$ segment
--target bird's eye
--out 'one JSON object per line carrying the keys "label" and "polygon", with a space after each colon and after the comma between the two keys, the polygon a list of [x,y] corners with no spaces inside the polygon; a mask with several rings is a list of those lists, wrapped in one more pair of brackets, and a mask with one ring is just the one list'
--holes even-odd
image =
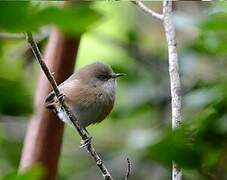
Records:
{"label": "bird's eye", "polygon": [[99,79],[103,81],[105,81],[109,79],[109,76],[107,75],[99,75],[98,78]]}

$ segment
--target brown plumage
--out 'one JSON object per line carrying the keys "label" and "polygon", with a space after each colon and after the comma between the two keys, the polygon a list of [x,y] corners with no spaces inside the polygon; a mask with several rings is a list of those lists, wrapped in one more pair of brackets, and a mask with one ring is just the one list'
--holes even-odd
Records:
{"label": "brown plumage", "polygon": [[[113,107],[115,99],[116,77],[122,76],[124,74],[115,74],[109,65],[104,64],[100,63],[95,63],[86,66],[75,73],[65,81],[59,85],[59,89],[62,94],[65,95],[65,101],[67,105],[71,108],[75,115],[78,119],[82,127],[84,128],[91,124],[98,123],[105,119],[105,118],[111,111]],[[65,115],[61,109],[53,92],[51,92],[47,97],[45,102],[47,108],[54,108],[57,112],[60,119],[67,123],[70,123],[69,119]]]}

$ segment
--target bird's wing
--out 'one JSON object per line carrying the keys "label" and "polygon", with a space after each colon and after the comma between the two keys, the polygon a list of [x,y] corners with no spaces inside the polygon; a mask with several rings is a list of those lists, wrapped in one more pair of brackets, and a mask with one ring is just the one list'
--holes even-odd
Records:
{"label": "bird's wing", "polygon": [[74,101],[79,98],[75,96],[81,91],[81,86],[82,88],[80,81],[77,79],[69,79],[71,80],[66,80],[65,82],[60,85],[59,86],[59,90],[65,97],[66,102],[70,103],[72,100],[72,103],[76,103]]}
{"label": "bird's wing", "polygon": [[[52,90],[47,97],[45,99],[45,104],[46,108],[53,109],[53,105],[52,104],[54,103],[55,99],[55,94]],[[58,86],[58,87],[60,91],[60,92],[64,94],[65,93],[61,91],[65,88],[63,87],[69,86],[66,84],[71,84],[70,81],[72,81],[76,80],[76,73],[75,73],[72,75],[62,83]]]}

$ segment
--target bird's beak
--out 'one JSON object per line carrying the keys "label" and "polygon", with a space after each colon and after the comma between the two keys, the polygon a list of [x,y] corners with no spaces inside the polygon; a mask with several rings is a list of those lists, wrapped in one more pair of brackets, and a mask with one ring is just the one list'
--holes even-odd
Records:
{"label": "bird's beak", "polygon": [[113,78],[116,78],[127,75],[124,73],[117,73],[112,75]]}

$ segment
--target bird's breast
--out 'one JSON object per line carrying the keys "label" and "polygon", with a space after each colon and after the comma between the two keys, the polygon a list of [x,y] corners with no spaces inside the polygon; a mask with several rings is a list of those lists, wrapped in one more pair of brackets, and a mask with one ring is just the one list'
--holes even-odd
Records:
{"label": "bird's breast", "polygon": [[[82,127],[85,127],[91,124],[97,123],[102,121],[111,111],[113,107],[115,98],[115,95],[116,83],[114,79],[98,84],[84,84],[80,81],[76,79],[67,83],[62,83],[59,88],[61,93],[65,94],[65,100],[66,102],[70,107],[79,121]],[[63,121],[67,123],[69,122],[67,118],[62,115],[59,110],[59,116]]]}
{"label": "bird's breast", "polygon": [[78,95],[72,104],[71,102],[71,106],[81,124],[82,127],[85,127],[91,124],[97,123],[102,121],[111,111],[112,110],[115,98],[115,86],[116,86],[115,82],[111,81],[110,82],[106,82],[103,84],[99,86],[86,87],[80,90],[81,92],[79,97]]}
{"label": "bird's breast", "polygon": [[[115,80],[110,80],[106,82],[101,86],[101,91],[102,95],[101,98],[103,98],[103,102],[104,101],[114,101],[115,98],[116,84]],[[107,103],[109,102],[105,102]]]}

